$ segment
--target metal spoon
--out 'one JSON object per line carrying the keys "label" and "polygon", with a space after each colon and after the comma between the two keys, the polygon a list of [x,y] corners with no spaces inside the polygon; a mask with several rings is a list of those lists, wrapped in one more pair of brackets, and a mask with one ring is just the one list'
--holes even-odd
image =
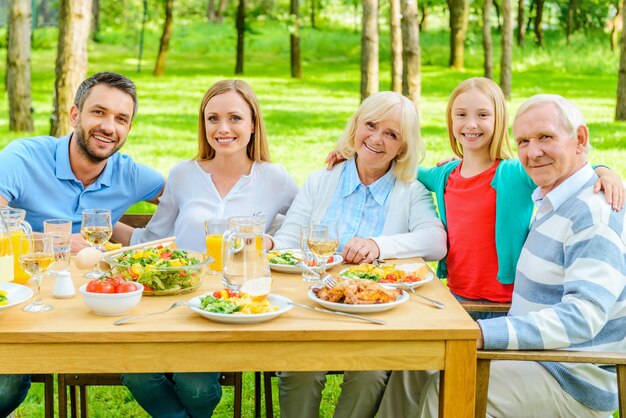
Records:
{"label": "metal spoon", "polygon": [[165,313],[177,307],[186,305],[190,305],[188,302],[180,301],[174,303],[168,308],[164,310],[156,312],[140,314],[120,319],[113,322],[113,325],[120,325],[133,320],[144,317],[159,314]]}
{"label": "metal spoon", "polygon": [[440,309],[445,309],[446,307],[444,304],[435,300],[422,295],[417,293],[412,287],[404,284],[400,284],[400,285],[396,287],[406,291],[409,291],[418,297],[423,299],[429,302],[435,306]]}

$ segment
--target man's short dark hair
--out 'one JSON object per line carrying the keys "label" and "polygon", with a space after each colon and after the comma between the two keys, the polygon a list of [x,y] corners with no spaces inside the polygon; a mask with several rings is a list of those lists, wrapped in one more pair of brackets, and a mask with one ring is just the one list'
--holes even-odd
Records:
{"label": "man's short dark hair", "polygon": [[111,88],[117,89],[131,96],[134,106],[132,117],[133,119],[137,112],[138,107],[136,89],[134,84],[127,76],[112,72],[100,72],[93,75],[82,82],[78,88],[74,100],[74,104],[81,112],[87,98],[94,86],[102,84]]}

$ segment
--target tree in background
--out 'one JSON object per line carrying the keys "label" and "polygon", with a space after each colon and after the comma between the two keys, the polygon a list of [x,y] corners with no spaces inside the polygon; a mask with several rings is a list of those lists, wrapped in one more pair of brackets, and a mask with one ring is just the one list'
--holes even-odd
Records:
{"label": "tree in background", "polygon": [[401,10],[400,0],[390,0],[390,30],[391,52],[391,90],[400,93],[402,92],[402,75],[403,71],[402,54],[403,48],[401,22]]}
{"label": "tree in background", "polygon": [[73,103],[73,98],[78,87],[85,77],[87,69],[87,42],[89,33],[92,4],[90,0],[59,0],[59,29],[57,57],[55,71],[55,89],[53,103],[53,113],[51,117],[51,136],[63,136],[70,132],[69,110]]}
{"label": "tree in background", "polygon": [[491,79],[493,79],[493,43],[491,31],[491,11],[493,3],[492,0],[483,0],[482,17],[483,24],[482,27],[482,37],[484,60],[483,69],[484,67],[484,77]]}
{"label": "tree in background", "polygon": [[610,40],[611,50],[613,51],[617,48],[618,44],[618,33],[623,30],[623,19],[624,9],[623,11],[624,4],[624,0],[617,0],[614,4],[616,11],[616,15],[607,22],[607,26],[610,32]]}
{"label": "tree in background", "polygon": [[227,0],[218,0],[218,7],[216,7],[216,0],[208,0],[207,11],[207,15],[206,13],[207,18],[210,23],[223,23],[223,15],[226,9],[227,5]]}
{"label": "tree in background", "polygon": [[237,11],[236,20],[237,39],[236,54],[236,59],[235,74],[243,74],[244,54],[244,47],[245,25],[245,19],[246,9],[245,0],[239,0]]}
{"label": "tree in background", "polygon": [[377,92],[379,88],[379,58],[378,49],[379,45],[378,24],[378,4],[377,0],[362,0],[363,13],[362,24],[361,49],[361,100],[362,100]]}
{"label": "tree in background", "polygon": [[100,30],[100,0],[93,0],[92,11],[92,23],[91,27],[92,31],[92,37],[93,41],[98,42],[98,37]]}
{"label": "tree in background", "polygon": [[543,18],[544,0],[534,0],[535,9],[534,30],[537,45],[543,47],[545,44],[542,23]]}
{"label": "tree in background", "polygon": [[290,30],[290,40],[291,74],[292,78],[302,78],[301,56],[300,45],[300,27],[299,4],[299,0],[291,0],[290,3],[291,25]]}
{"label": "tree in background", "polygon": [[7,84],[9,107],[10,131],[33,131],[34,127],[31,109],[31,78],[30,63],[31,41],[31,21],[32,17],[31,6],[31,0],[11,0],[9,8],[9,26],[7,56]]}
{"label": "tree in background", "polygon": [[525,20],[525,13],[524,0],[518,0],[517,17],[516,38],[518,47],[522,47],[525,40],[526,29]]}
{"label": "tree in background", "polygon": [[506,99],[511,99],[512,75],[513,36],[513,9],[512,0],[501,0],[502,15],[503,19],[501,38],[501,52],[500,75],[500,85]]}
{"label": "tree in background", "polygon": [[165,64],[171,36],[173,24],[173,10],[174,0],[165,0],[165,18],[162,35],[160,41],[159,51],[157,56],[156,63],[153,73],[156,76],[162,76],[165,72]]}
{"label": "tree in background", "polygon": [[449,65],[458,70],[462,70],[464,67],[464,44],[467,32],[467,25],[469,10],[469,0],[448,0],[450,16],[450,58]]}
{"label": "tree in background", "polygon": [[418,11],[417,0],[403,0],[401,5],[402,9],[402,19],[401,23],[403,39],[403,94],[411,99],[419,111],[421,88],[421,57],[419,41]]}
{"label": "tree in background", "polygon": [[[626,29],[622,30],[621,43],[620,61],[618,79],[617,98],[616,113],[615,120],[626,120]],[[623,17],[623,27],[626,28],[626,13],[622,13]]]}

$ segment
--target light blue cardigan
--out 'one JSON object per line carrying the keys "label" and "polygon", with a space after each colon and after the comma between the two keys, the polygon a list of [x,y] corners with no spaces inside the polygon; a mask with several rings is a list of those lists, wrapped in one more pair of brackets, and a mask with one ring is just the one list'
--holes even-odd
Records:
{"label": "light blue cardigan", "polygon": [[[496,216],[495,237],[498,262],[498,281],[504,284],[510,284],[514,282],[516,267],[523,245],[527,236],[534,208],[534,204],[531,198],[532,192],[537,187],[526,173],[518,159],[500,160],[491,184],[496,192]],[[436,200],[441,220],[447,232],[447,223],[444,196],[444,191],[451,172],[460,164],[461,160],[456,160],[439,167],[427,168],[419,167],[417,179],[429,190],[436,193]],[[439,277],[443,278],[447,277],[447,268],[445,258],[438,263],[437,273]]]}

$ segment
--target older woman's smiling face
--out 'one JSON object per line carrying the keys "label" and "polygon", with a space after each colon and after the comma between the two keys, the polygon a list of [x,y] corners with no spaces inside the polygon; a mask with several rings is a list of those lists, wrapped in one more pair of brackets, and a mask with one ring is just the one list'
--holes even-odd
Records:
{"label": "older woman's smiling face", "polygon": [[355,136],[355,145],[357,156],[357,162],[370,169],[381,170],[386,170],[390,167],[391,163],[403,147],[404,141],[400,134],[401,126],[401,111],[400,107],[396,107],[383,119],[379,121],[373,121],[362,119],[358,121]]}

